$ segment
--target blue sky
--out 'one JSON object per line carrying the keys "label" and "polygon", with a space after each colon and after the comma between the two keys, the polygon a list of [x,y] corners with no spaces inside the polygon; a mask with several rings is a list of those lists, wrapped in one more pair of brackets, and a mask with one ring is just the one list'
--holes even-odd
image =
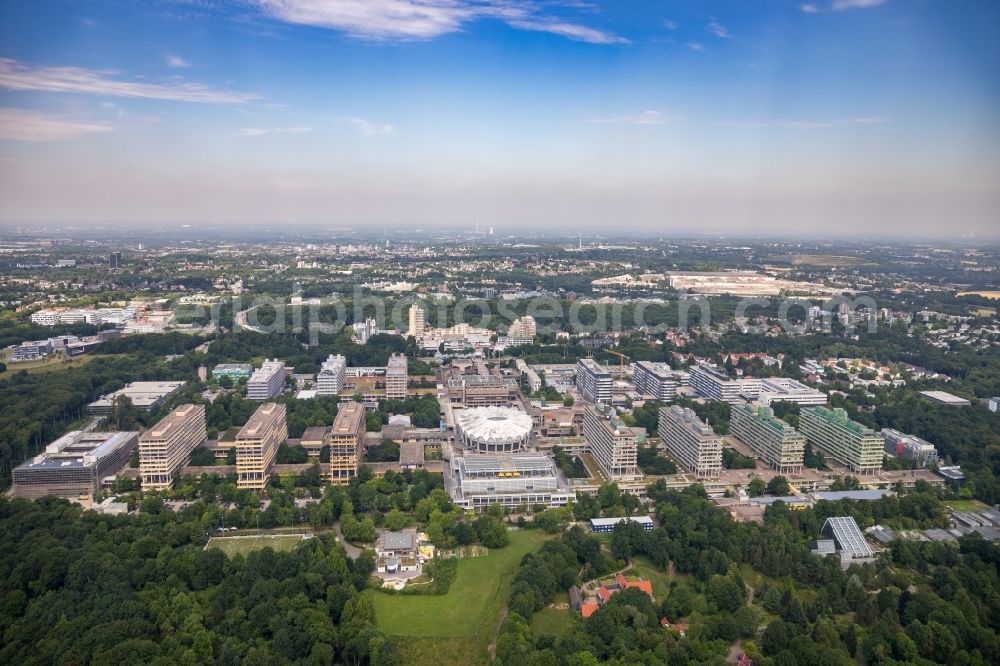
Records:
{"label": "blue sky", "polygon": [[341,226],[459,224],[539,228],[841,232],[997,234],[1000,191],[1000,4],[992,0],[820,0],[811,3],[765,0],[579,2],[572,0],[114,0],[9,0],[0,5],[0,221],[10,224],[91,223],[298,223]]}

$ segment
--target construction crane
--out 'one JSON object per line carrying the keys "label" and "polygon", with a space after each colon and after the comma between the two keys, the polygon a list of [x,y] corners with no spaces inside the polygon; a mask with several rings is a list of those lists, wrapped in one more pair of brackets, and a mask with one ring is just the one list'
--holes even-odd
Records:
{"label": "construction crane", "polygon": [[604,350],[610,354],[619,357],[620,361],[620,367],[624,369],[625,360],[630,358],[623,353],[611,350]]}

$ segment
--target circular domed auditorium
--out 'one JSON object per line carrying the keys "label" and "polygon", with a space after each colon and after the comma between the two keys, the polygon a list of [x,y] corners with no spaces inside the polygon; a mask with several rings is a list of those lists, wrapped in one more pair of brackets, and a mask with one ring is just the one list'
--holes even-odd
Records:
{"label": "circular domed auditorium", "polygon": [[456,411],[456,421],[461,438],[467,449],[483,453],[505,453],[515,452],[527,446],[530,436],[533,423],[529,415],[517,409],[506,407],[491,406],[460,410]]}

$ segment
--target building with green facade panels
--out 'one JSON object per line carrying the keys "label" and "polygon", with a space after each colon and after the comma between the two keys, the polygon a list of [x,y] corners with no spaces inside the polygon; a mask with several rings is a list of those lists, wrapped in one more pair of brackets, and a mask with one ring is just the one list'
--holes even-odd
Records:
{"label": "building with green facade panels", "polygon": [[848,467],[852,472],[862,474],[874,474],[881,470],[883,457],[883,439],[879,433],[856,422],[851,420],[843,409],[837,408],[832,410],[822,407],[801,409],[799,429],[811,444],[832,456],[834,460]]}
{"label": "building with green facade panels", "polygon": [[736,405],[731,408],[730,430],[733,435],[745,443],[763,460],[771,467],[781,473],[798,473],[802,470],[806,438],[790,425],[775,417],[773,410],[766,406]]}

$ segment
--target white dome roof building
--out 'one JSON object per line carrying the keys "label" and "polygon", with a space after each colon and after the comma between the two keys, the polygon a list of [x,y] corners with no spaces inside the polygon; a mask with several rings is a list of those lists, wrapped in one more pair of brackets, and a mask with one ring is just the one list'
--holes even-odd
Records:
{"label": "white dome roof building", "polygon": [[467,449],[484,453],[515,452],[527,447],[530,438],[533,422],[529,415],[515,408],[492,406],[459,410],[455,413],[459,434]]}

